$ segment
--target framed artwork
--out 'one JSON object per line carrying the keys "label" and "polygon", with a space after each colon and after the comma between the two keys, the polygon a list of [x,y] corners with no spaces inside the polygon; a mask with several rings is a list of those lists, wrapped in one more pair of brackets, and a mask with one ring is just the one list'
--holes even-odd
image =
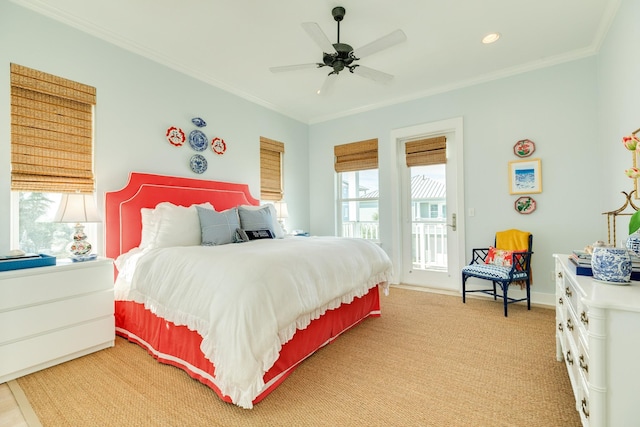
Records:
{"label": "framed artwork", "polygon": [[525,194],[542,193],[541,163],[541,159],[530,159],[526,160],[509,161],[509,188],[510,194]]}

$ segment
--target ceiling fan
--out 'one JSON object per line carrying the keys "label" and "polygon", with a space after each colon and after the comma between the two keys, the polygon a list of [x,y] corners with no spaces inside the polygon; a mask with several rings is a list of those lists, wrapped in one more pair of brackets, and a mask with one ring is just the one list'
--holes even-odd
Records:
{"label": "ceiling fan", "polygon": [[276,73],[311,68],[331,67],[332,71],[328,74],[321,89],[316,92],[320,94],[325,94],[329,92],[340,72],[346,69],[352,73],[382,83],[388,83],[393,79],[393,75],[361,65],[356,62],[362,58],[393,46],[406,40],[406,34],[400,29],[354,50],[349,44],[340,42],[340,23],[344,18],[346,12],[344,7],[333,7],[332,15],[337,24],[337,41],[333,45],[317,23],[313,22],[302,23],[302,27],[323,51],[322,62],[285,66],[271,67],[270,71]]}

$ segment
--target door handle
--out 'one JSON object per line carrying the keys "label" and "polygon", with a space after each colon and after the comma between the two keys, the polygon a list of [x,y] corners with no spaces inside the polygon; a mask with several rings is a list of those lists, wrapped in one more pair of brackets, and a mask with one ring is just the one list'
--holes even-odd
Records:
{"label": "door handle", "polygon": [[456,231],[457,225],[457,217],[455,213],[453,213],[452,216],[452,223],[446,225],[452,228],[452,231]]}

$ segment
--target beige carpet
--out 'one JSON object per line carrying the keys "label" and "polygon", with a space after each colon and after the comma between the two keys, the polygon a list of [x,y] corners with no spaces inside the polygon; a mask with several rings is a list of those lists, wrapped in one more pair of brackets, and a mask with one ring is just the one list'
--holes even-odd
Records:
{"label": "beige carpet", "polygon": [[18,381],[44,426],[419,426],[580,426],[565,365],[555,360],[554,310],[511,305],[508,318],[503,317],[502,303],[480,299],[468,299],[464,305],[459,297],[392,288],[390,296],[382,298],[382,317],[367,320],[306,360],[282,385],[252,410],[245,410],[220,401],[215,393],[174,367],[159,364],[141,348],[118,338],[115,347],[22,378]]}

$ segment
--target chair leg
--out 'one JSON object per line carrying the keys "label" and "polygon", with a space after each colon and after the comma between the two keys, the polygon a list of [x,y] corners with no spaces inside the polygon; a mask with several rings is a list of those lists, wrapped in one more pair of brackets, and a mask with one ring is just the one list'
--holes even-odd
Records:
{"label": "chair leg", "polygon": [[529,311],[531,309],[530,292],[530,282],[528,279],[526,282],[526,287],[527,303],[527,307]]}
{"label": "chair leg", "polygon": [[467,278],[464,273],[463,275],[462,273],[462,299],[463,303],[466,303],[466,282]]}
{"label": "chair leg", "polygon": [[509,285],[507,282],[505,285],[504,283],[502,287],[503,291],[503,298],[504,312],[504,316],[507,317],[508,317],[507,311],[508,309],[508,289]]}
{"label": "chair leg", "polygon": [[496,291],[497,293],[496,283],[495,281],[491,282],[493,283],[493,291],[494,301],[497,300],[497,296]]}

